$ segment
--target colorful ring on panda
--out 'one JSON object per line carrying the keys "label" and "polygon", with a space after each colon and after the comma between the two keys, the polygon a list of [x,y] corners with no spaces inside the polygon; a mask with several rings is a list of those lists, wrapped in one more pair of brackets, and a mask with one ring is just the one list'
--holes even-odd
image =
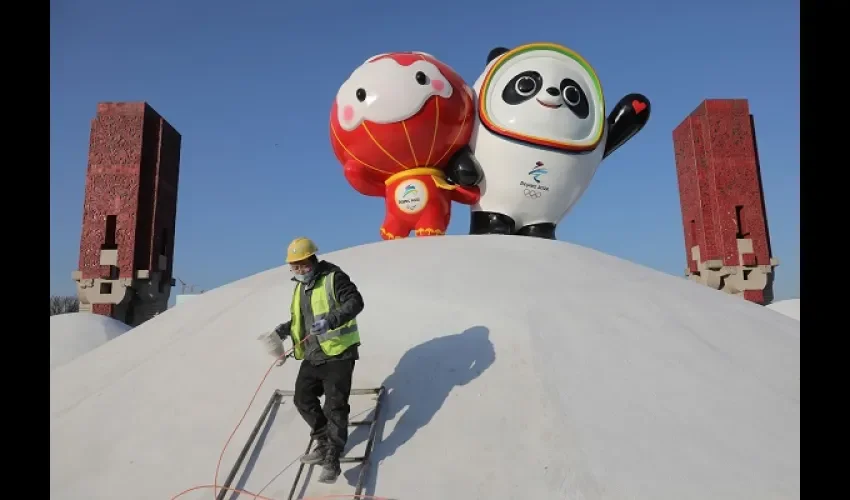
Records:
{"label": "colorful ring on panda", "polygon": [[[490,68],[482,82],[478,97],[478,113],[482,124],[491,131],[497,134],[524,142],[535,144],[556,149],[575,151],[586,151],[595,149],[600,143],[605,127],[606,117],[606,111],[603,90],[595,71],[585,59],[574,51],[560,44],[540,42],[519,46],[501,55]],[[566,56],[578,63],[590,76],[594,87],[599,97],[597,107],[599,114],[596,130],[591,139],[578,144],[570,142],[555,141],[540,137],[519,134],[496,125],[488,116],[485,103],[492,77],[509,61],[515,57],[527,52],[541,50],[549,50]]]}

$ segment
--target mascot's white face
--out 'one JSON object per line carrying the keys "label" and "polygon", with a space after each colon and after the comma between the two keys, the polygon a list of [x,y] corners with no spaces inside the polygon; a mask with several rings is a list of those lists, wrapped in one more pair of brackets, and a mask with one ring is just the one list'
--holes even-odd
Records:
{"label": "mascot's white face", "polygon": [[[336,99],[337,105],[337,119],[342,129],[350,132],[355,129],[365,120],[381,124],[396,123],[407,119],[419,112],[430,97],[436,95],[447,99],[452,96],[453,88],[437,66],[426,60],[418,60],[404,67],[391,57],[381,58],[387,54],[381,54],[371,58],[355,70],[339,89]],[[422,73],[430,84],[417,83],[418,73]]]}
{"label": "mascot's white face", "polygon": [[580,152],[592,150],[599,146],[605,130],[605,105],[601,85],[594,71],[584,59],[573,51],[557,44],[537,43],[517,48],[493,60],[487,67],[475,85],[479,98],[479,117],[483,125],[494,133],[524,142],[555,149]]}

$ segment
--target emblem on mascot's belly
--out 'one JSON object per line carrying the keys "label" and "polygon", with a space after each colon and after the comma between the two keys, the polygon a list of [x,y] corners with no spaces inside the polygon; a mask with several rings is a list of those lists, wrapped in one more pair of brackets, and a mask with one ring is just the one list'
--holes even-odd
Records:
{"label": "emblem on mascot's belly", "polygon": [[402,211],[409,214],[414,214],[420,212],[426,205],[428,201],[428,194],[425,184],[419,180],[415,179],[399,184],[395,190],[395,198],[398,208]]}
{"label": "emblem on mascot's belly", "polygon": [[523,193],[525,197],[533,199],[538,199],[542,197],[545,192],[549,191],[549,186],[545,184],[544,180],[548,171],[544,166],[543,162],[538,161],[532,169],[528,172],[525,180],[520,181],[519,185],[523,189]]}

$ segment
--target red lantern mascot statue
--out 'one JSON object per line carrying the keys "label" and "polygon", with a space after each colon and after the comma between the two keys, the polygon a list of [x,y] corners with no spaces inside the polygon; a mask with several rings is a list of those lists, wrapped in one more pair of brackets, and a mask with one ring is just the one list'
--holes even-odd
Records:
{"label": "red lantern mascot statue", "polygon": [[476,185],[482,174],[468,147],[475,119],[473,92],[456,72],[430,55],[416,52],[402,52],[375,56],[355,70],[339,90],[330,114],[330,137],[335,155],[343,166],[345,177],[354,189],[366,196],[385,197],[386,215],[380,231],[382,239],[406,238],[412,230],[418,236],[444,235],[450,220],[451,200],[468,205],[475,204],[481,195]]}

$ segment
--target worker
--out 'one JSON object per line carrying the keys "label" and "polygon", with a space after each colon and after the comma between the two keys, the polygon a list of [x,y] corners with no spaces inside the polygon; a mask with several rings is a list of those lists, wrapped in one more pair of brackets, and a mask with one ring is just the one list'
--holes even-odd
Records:
{"label": "worker", "polygon": [[[319,482],[334,483],[341,472],[340,459],[347,441],[350,409],[349,400],[355,363],[359,356],[358,349],[360,341],[356,317],[364,308],[362,296],[347,274],[334,264],[317,258],[318,247],[308,238],[300,237],[293,240],[288,247],[286,258],[296,282],[290,310],[291,319],[275,328],[274,332],[282,340],[289,336],[294,344],[293,352],[295,359],[302,360],[296,380],[293,401],[295,406],[310,428],[316,446],[301,458],[301,462],[311,465],[323,464]],[[325,395],[324,408],[318,398]]]}

